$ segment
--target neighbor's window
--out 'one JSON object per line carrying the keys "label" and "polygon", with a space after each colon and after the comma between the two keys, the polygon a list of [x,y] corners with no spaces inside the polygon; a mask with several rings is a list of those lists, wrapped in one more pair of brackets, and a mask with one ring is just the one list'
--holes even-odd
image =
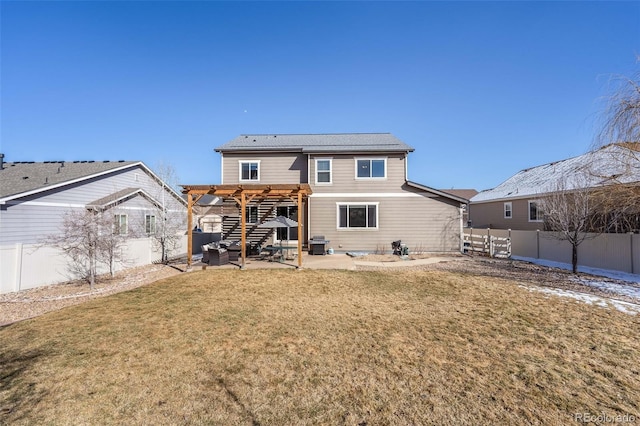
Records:
{"label": "neighbor's window", "polygon": [[338,229],[363,228],[377,228],[378,218],[378,206],[376,202],[371,204],[338,204]]}
{"label": "neighbor's window", "polygon": [[260,161],[240,161],[240,181],[260,181],[259,167]]}
{"label": "neighbor's window", "polygon": [[257,223],[258,221],[258,207],[256,206],[248,206],[247,205],[245,214],[246,213],[245,218],[246,216],[246,223]]}
{"label": "neighbor's window", "polygon": [[505,202],[504,205],[504,217],[505,219],[509,219],[512,218],[512,203],[510,202]]}
{"label": "neighbor's window", "polygon": [[145,231],[147,235],[150,235],[155,233],[156,229],[156,217],[153,215],[145,215]]}
{"label": "neighbor's window", "polygon": [[356,159],[356,178],[382,178],[386,177],[386,159]]}
{"label": "neighbor's window", "polygon": [[316,184],[330,183],[332,182],[331,177],[332,163],[331,159],[316,159]]}
{"label": "neighbor's window", "polygon": [[125,214],[117,214],[115,215],[114,216],[114,234],[121,235],[126,235],[128,232],[128,226],[127,215]]}
{"label": "neighbor's window", "polygon": [[542,222],[544,217],[543,214],[542,210],[538,202],[536,201],[530,201],[528,202],[529,206],[529,221],[532,222]]}

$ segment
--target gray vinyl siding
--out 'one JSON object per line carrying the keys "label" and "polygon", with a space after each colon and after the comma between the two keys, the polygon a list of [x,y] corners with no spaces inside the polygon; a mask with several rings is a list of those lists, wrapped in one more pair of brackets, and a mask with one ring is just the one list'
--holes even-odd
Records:
{"label": "gray vinyl siding", "polygon": [[[391,241],[400,240],[407,244],[411,252],[445,252],[460,251],[460,211],[459,207],[440,198],[427,196],[427,194],[415,195],[407,191],[403,197],[335,197],[314,197],[310,199],[310,212],[309,235],[323,235],[331,242],[327,245],[337,251],[391,252]],[[361,204],[378,203],[378,229],[338,229],[337,203]]]}
{"label": "gray vinyl siding", "polygon": [[[140,166],[135,168],[103,175],[98,177],[14,200],[0,207],[0,245],[19,243],[32,244],[41,242],[44,236],[58,231],[62,222],[64,213],[71,210],[83,210],[87,204],[126,188],[142,188],[150,195],[159,199],[162,193],[162,186],[149,175]],[[138,196],[122,204],[117,208],[138,211],[144,220],[144,211],[151,211],[152,205],[145,199]],[[166,206],[177,214],[183,214],[186,221],[186,207],[168,192],[165,198]]]}
{"label": "gray vinyl siding", "polygon": [[277,153],[273,154],[224,154],[222,163],[223,165],[223,184],[235,184],[240,183],[240,161],[260,161],[259,172],[260,181],[253,181],[249,183],[264,184],[288,184],[307,183],[308,172],[307,163],[307,155],[303,154],[287,153]]}
{"label": "gray vinyl siding", "polygon": [[[405,154],[362,155],[352,154],[350,155],[311,155],[309,163],[310,171],[310,184],[313,192],[347,193],[354,192],[399,192],[401,187],[405,182]],[[386,164],[387,174],[385,178],[356,179],[356,159],[380,159],[386,157]],[[332,184],[316,184],[316,159],[331,159],[332,163]]]}
{"label": "gray vinyl siding", "polygon": [[[481,203],[471,203],[469,207],[469,217],[472,227],[477,228],[508,229],[517,230],[544,230],[543,222],[529,222],[529,201],[535,201],[536,198],[529,199],[513,199],[506,201],[500,201]],[[504,202],[511,202],[512,206],[512,219],[504,218]]]}

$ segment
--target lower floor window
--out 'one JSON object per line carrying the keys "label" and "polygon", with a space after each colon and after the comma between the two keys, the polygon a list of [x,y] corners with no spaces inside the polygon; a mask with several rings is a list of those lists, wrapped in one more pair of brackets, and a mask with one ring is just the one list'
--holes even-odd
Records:
{"label": "lower floor window", "polygon": [[542,210],[538,202],[536,201],[529,201],[529,221],[532,222],[542,222],[544,217]]}
{"label": "lower floor window", "polygon": [[338,228],[342,229],[357,228],[377,228],[378,218],[378,207],[376,202],[371,204],[338,204]]}
{"label": "lower floor window", "polygon": [[156,217],[153,215],[145,215],[145,231],[147,235],[150,235],[155,233],[156,229]]}
{"label": "lower floor window", "polygon": [[115,215],[114,216],[114,234],[121,235],[126,235],[128,232],[128,226],[127,215],[125,214],[117,214]]}

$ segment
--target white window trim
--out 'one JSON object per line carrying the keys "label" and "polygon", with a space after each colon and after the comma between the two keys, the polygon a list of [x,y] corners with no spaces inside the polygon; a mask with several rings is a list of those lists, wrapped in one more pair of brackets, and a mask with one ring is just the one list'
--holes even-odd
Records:
{"label": "white window trim", "polygon": [[[355,180],[386,180],[388,175],[387,171],[388,157],[354,157]],[[371,161],[380,160],[384,161],[384,177],[358,177],[358,160],[367,160]]]}
{"label": "white window trim", "polygon": [[[505,202],[503,205],[503,215],[505,219],[512,219],[513,217],[513,211],[512,202]],[[507,214],[507,209],[510,213],[510,215],[508,217]],[[508,206],[508,210],[507,208]]]}
{"label": "white window trim", "polygon": [[[364,201],[360,202],[336,202],[336,229],[340,231],[345,231],[349,232],[358,231],[377,231],[379,228],[379,215],[380,211],[379,206],[379,202],[373,202]],[[340,227],[340,206],[360,206],[363,205],[376,205],[376,227]]]}
{"label": "white window trim", "polygon": [[[261,160],[238,160],[239,180],[239,182],[258,182],[260,181],[261,169]],[[242,179],[242,165],[247,163],[251,164],[252,163],[257,163],[258,168],[257,173],[257,179]]]}
{"label": "white window trim", "polygon": [[[315,161],[315,184],[318,185],[332,185],[333,172],[332,167],[333,161],[332,163],[332,158],[316,158]],[[329,182],[319,182],[318,179],[318,162],[321,161],[328,161],[329,163]]]}
{"label": "white window trim", "polygon": [[531,204],[534,203],[538,205],[537,209],[539,217],[540,215],[540,201],[538,200],[529,200],[528,203],[528,207],[527,211],[528,219],[529,222],[543,222],[544,220],[543,218],[534,220],[531,219]]}

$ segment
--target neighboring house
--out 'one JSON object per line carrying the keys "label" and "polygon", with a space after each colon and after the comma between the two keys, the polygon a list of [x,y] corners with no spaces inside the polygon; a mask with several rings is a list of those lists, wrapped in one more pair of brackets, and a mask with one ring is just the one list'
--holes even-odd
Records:
{"label": "neighboring house", "polygon": [[451,188],[453,189],[445,189],[440,191],[468,200],[467,201],[463,208],[463,224],[466,226],[469,222],[469,217],[468,213],[469,209],[469,205],[468,201],[474,196],[478,194],[478,191],[474,189],[457,189]]}
{"label": "neighboring house", "polygon": [[477,228],[485,228],[523,230],[544,230],[544,213],[541,209],[540,200],[560,187],[570,191],[576,188],[604,188],[608,185],[617,184],[632,184],[640,182],[640,167],[638,163],[638,144],[612,144],[583,155],[522,170],[493,189],[482,191],[470,199],[470,226]]}
{"label": "neighboring house", "polygon": [[[409,181],[407,177],[407,156],[414,149],[387,132],[366,134],[308,134],[242,135],[217,148],[221,156],[221,183],[225,186],[232,184],[245,185],[308,184],[311,193],[302,202],[302,215],[298,215],[298,205],[295,199],[250,201],[244,213],[247,225],[247,239],[258,244],[299,241],[306,245],[313,236],[321,236],[330,241],[326,247],[339,251],[391,252],[392,241],[401,240],[413,251],[444,252],[460,250],[462,207],[468,202],[464,198]],[[225,217],[223,225],[223,239],[240,239],[240,213],[236,206],[234,213],[228,214],[237,203],[228,197],[225,201]],[[277,215],[283,215],[295,220],[302,218],[302,235],[298,235],[298,228],[264,229],[257,225]]]}
{"label": "neighboring house", "polygon": [[[143,162],[125,161],[84,161],[4,162],[0,153],[0,292],[7,292],[65,281],[71,278],[68,274],[64,257],[57,249],[46,246],[47,236],[58,233],[66,213],[73,211],[96,210],[111,213],[115,221],[114,232],[130,235],[127,245],[127,266],[147,264],[160,259],[160,251],[154,246],[151,235],[159,225],[162,207],[171,215],[179,215],[181,223],[186,223],[186,203],[177,192],[169,188]],[[181,253],[186,253],[186,248],[180,248]],[[120,269],[126,265],[118,265]]]}

